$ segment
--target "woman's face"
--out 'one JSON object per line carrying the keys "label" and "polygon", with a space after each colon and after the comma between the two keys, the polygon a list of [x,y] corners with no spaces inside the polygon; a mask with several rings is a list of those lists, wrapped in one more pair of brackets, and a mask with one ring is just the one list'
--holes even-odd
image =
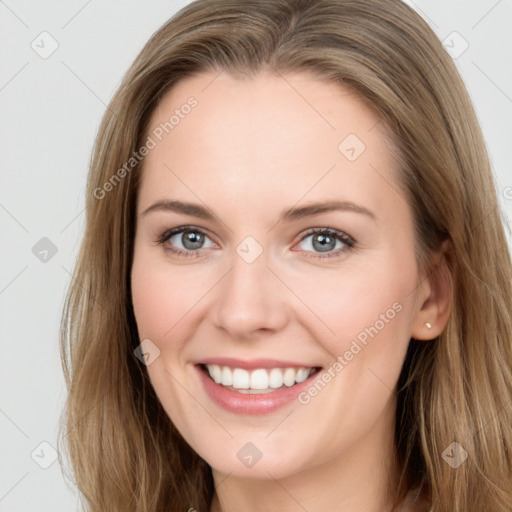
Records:
{"label": "woman's face", "polygon": [[389,449],[395,412],[395,387],[411,336],[427,339],[423,304],[430,291],[427,280],[421,280],[416,266],[412,214],[400,188],[392,145],[385,139],[383,122],[350,90],[300,74],[279,76],[261,74],[245,81],[225,73],[205,73],[180,81],[161,101],[151,118],[138,205],[132,280],[134,312],[151,382],[166,412],[188,443],[218,472],[257,479],[276,478],[349,459],[353,468],[366,463],[364,454],[379,454]]}

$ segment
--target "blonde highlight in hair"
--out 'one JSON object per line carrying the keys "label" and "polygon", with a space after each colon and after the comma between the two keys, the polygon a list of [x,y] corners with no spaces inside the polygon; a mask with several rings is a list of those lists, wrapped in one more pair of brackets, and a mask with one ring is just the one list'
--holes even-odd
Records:
{"label": "blonde highlight in hair", "polygon": [[[434,512],[463,511],[509,512],[512,508],[512,267],[487,151],[471,101],[453,62],[431,29],[414,10],[398,0],[257,0],[247,3],[224,0],[199,0],[184,7],[152,36],[124,77],[103,118],[93,152],[87,184],[86,229],[62,316],[61,343],[63,366],[69,393],[60,436],[68,451],[74,477],[89,512],[126,511],[209,510],[214,488],[210,468],[183,439],[164,411],[150,383],[147,371],[132,352],[139,344],[131,300],[130,277],[135,229],[135,208],[141,176],[141,164],[125,175],[107,196],[98,199],[96,193],[144,142],[150,115],[164,94],[178,81],[202,71],[228,72],[247,79],[264,70],[279,74],[309,72],[320,79],[349,86],[377,112],[393,137],[401,182],[414,214],[418,263],[424,274],[439,271],[428,266],[429,258],[448,242],[450,249],[444,256],[453,290],[452,312],[444,332],[434,341],[426,343],[411,341],[399,380],[396,426],[397,505],[410,489],[421,487]],[[454,471],[442,458],[442,452],[454,441],[468,451],[468,459]]]}

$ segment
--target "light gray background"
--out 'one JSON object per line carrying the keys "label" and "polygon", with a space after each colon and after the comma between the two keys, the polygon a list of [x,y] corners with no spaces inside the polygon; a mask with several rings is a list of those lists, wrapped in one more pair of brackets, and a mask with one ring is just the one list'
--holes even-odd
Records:
{"label": "light gray background", "polygon": [[[123,74],[151,34],[188,1],[154,0],[150,2],[85,0],[59,1],[0,0],[0,153],[1,157],[0,196],[1,263],[0,268],[0,322],[2,347],[0,362],[0,511],[77,511],[77,496],[72,484],[63,477],[58,461],[52,464],[58,424],[65,393],[58,349],[58,331],[62,306],[84,227],[85,184],[91,148],[101,117]],[[490,152],[502,206],[508,218],[512,218],[512,0],[417,0],[409,2],[429,23],[443,41],[446,37],[458,52],[466,40],[468,49],[455,59],[475,104]],[[31,250],[45,236],[57,247],[57,253],[43,262]],[[34,40],[39,52],[51,50],[51,39],[39,35],[46,30],[58,44],[56,51],[45,60],[30,47]]]}

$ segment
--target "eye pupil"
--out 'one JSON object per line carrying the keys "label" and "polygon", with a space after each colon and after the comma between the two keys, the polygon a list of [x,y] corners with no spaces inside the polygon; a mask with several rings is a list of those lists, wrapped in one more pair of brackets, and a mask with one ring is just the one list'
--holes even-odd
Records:
{"label": "eye pupil", "polygon": [[313,236],[313,247],[317,250],[322,252],[326,252],[334,249],[336,242],[334,238],[329,235],[318,234]]}
{"label": "eye pupil", "polygon": [[193,231],[185,231],[182,236],[182,240],[183,246],[187,249],[195,249],[200,248],[204,241],[204,234]]}

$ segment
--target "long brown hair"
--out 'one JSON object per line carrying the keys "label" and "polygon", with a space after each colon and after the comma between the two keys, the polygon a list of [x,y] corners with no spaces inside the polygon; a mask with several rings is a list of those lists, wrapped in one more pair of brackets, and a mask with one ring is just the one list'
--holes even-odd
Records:
{"label": "long brown hair", "polygon": [[[180,79],[201,71],[229,72],[250,77],[265,68],[280,74],[309,71],[322,80],[338,82],[351,88],[369,103],[392,132],[400,164],[400,178],[414,213],[418,261],[424,269],[429,255],[448,239],[453,249],[446,258],[453,287],[452,313],[445,329],[435,341],[426,343],[411,341],[399,381],[395,439],[398,470],[397,503],[411,488],[422,487],[435,512],[462,511],[509,512],[512,508],[512,276],[511,261],[486,147],[469,96],[453,62],[434,33],[415,11],[398,0],[254,0],[245,3],[228,0],[199,0],[184,7],[152,36],[129,69],[105,113],[94,147],[87,185],[85,233],[63,313],[61,329],[62,360],[69,393],[60,439],[65,442],[75,479],[89,511],[119,511],[209,510],[214,489],[210,467],[188,446],[170,422],[152,388],[144,365],[133,355],[139,344],[130,293],[136,199],[143,161],[125,165],[144,144],[149,117],[162,96]],[[442,453],[455,441],[469,456],[456,470],[445,461]]]}

